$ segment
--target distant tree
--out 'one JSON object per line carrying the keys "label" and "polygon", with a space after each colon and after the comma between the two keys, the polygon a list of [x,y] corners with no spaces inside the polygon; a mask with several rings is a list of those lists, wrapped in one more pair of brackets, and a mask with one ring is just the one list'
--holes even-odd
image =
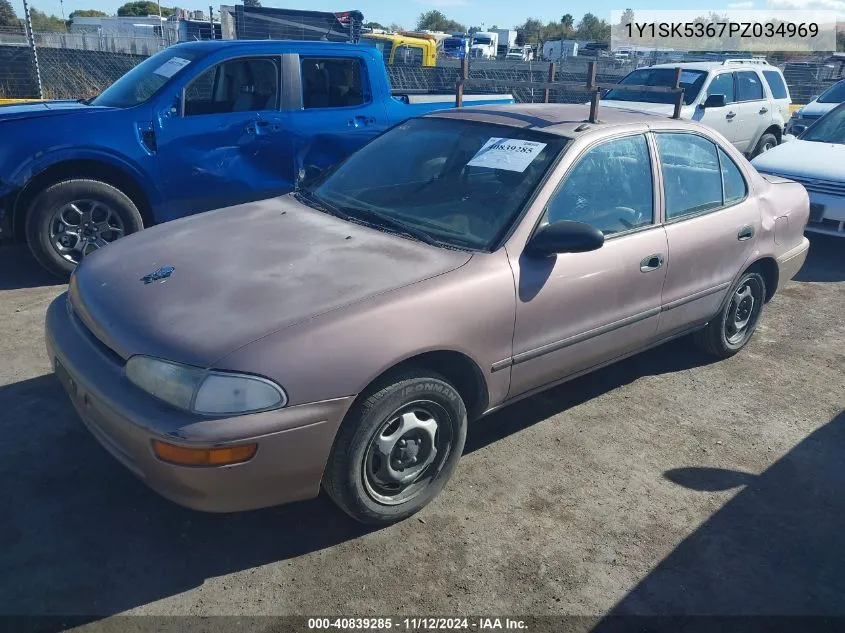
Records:
{"label": "distant tree", "polygon": [[481,31],[481,27],[477,26],[471,26],[466,32],[471,35],[477,32]]}
{"label": "distant tree", "polygon": [[837,51],[841,52],[845,52],[845,30],[841,30],[837,32]]}
{"label": "distant tree", "polygon": [[497,27],[499,26],[494,24],[489,30],[492,31],[497,31],[499,27]]}
{"label": "distant tree", "polygon": [[448,32],[465,32],[465,26],[453,20],[449,19],[441,12],[435,9],[421,14],[418,19],[416,26],[417,30],[426,30]]}
{"label": "distant tree", "polygon": [[385,30],[387,28],[386,27],[377,22],[371,22],[373,21],[362,24],[364,28],[373,29]]}
{"label": "distant tree", "polygon": [[610,38],[610,25],[604,20],[600,19],[592,13],[586,13],[579,23],[576,32],[577,37],[580,39],[601,42],[609,42]]}
{"label": "distant tree", "polygon": [[0,27],[8,27],[12,26],[17,27],[20,25],[20,21],[15,12],[10,0],[0,0]]}
{"label": "distant tree", "polygon": [[629,8],[624,10],[621,16],[620,20],[620,24],[628,24],[634,22],[634,11]]}
{"label": "distant tree", "polygon": [[574,18],[571,14],[567,13],[562,16],[560,22],[561,26],[565,32],[572,33],[574,30]]}
{"label": "distant tree", "polygon": [[89,9],[81,9],[72,11],[69,15],[69,19],[73,19],[79,17],[106,17],[109,15],[107,13],[99,10]]}
{"label": "distant tree", "polygon": [[67,32],[67,27],[65,21],[54,15],[48,15],[33,7],[29,11],[33,32]]}
{"label": "distant tree", "polygon": [[522,45],[527,44],[538,44],[542,38],[543,25],[541,21],[535,18],[528,18],[522,25],[518,25],[517,28],[518,34],[521,32]]}
{"label": "distant tree", "polygon": [[[117,9],[117,15],[122,17],[129,16],[139,16],[158,15],[158,4],[150,0],[135,0],[137,1],[128,2]],[[161,12],[162,16],[166,17],[174,13],[175,9],[169,7],[161,6]]]}
{"label": "distant tree", "polygon": [[260,8],[261,4],[259,0],[244,0],[244,7]]}
{"label": "distant tree", "polygon": [[387,31],[388,30],[392,32],[398,32],[403,31],[405,30],[404,26],[401,25],[397,23],[391,23],[388,27]]}

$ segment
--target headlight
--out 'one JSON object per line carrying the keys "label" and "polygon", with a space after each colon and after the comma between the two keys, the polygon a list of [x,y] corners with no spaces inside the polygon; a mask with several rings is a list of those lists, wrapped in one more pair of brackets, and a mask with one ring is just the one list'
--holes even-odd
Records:
{"label": "headlight", "polygon": [[287,398],[283,389],[268,379],[242,374],[204,369],[145,356],[133,356],[126,363],[125,374],[131,382],[148,393],[178,408],[202,414],[220,415],[225,414],[240,414],[283,407],[287,404]]}

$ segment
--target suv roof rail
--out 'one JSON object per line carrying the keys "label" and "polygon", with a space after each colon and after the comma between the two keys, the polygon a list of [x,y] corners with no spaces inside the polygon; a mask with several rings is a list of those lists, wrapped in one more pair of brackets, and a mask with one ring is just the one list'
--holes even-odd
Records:
{"label": "suv roof rail", "polygon": [[762,65],[770,65],[768,61],[764,58],[744,58],[740,59],[727,59],[723,61],[723,65],[731,65],[736,64],[741,65],[745,64]]}

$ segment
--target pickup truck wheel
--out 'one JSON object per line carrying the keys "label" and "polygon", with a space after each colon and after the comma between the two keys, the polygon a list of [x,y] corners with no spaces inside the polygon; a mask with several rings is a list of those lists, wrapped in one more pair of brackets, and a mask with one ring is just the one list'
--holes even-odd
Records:
{"label": "pickup truck wheel", "polygon": [[753,156],[756,156],[766,152],[778,145],[777,137],[771,133],[765,133],[759,141],[755,149]]}
{"label": "pickup truck wheel", "polygon": [[141,230],[143,226],[141,215],[132,200],[118,189],[104,182],[85,179],[74,179],[52,184],[34,198],[27,212],[25,226],[27,241],[34,256],[47,270],[60,277],[66,278],[84,257],[121,237]]}
{"label": "pickup truck wheel", "polygon": [[445,378],[429,372],[410,371],[402,374],[374,388],[364,400],[353,407],[344,419],[335,441],[324,476],[323,487],[333,501],[350,516],[363,523],[385,525],[405,519],[420,510],[436,496],[451,476],[463,449],[466,437],[467,415],[465,405],[459,393]]}
{"label": "pickup truck wheel", "polygon": [[732,289],[729,299],[718,316],[711,321],[705,328],[696,333],[696,342],[708,353],[721,358],[726,358],[735,354],[745,346],[752,336],[761,315],[766,296],[765,281],[759,273],[751,271],[744,274]]}

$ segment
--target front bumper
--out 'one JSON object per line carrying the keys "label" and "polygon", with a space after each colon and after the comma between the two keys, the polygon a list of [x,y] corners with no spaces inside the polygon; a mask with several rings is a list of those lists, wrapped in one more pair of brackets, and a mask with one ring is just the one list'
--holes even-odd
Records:
{"label": "front bumper", "polygon": [[[56,373],[86,427],[113,456],[158,493],[183,506],[207,512],[231,512],[271,506],[316,497],[322,476],[336,432],[353,399],[348,397],[229,418],[208,418],[180,411],[156,400],[127,381],[123,373],[123,362],[100,343],[67,307],[66,294],[62,294],[49,306],[46,319],[46,341],[49,358],[55,363]],[[162,462],[153,453],[151,443],[154,438],[189,447],[219,447],[255,441],[259,448],[251,460],[238,464],[214,467],[185,467]]]}
{"label": "front bumper", "polygon": [[[805,231],[831,235],[845,238],[845,198],[814,191],[808,189],[811,206],[811,216]],[[814,213],[813,209],[820,209],[819,213]]]}
{"label": "front bumper", "polygon": [[779,283],[782,284],[791,279],[797,274],[805,262],[809,248],[809,241],[806,237],[802,237],[801,243],[776,259],[779,273]]}

